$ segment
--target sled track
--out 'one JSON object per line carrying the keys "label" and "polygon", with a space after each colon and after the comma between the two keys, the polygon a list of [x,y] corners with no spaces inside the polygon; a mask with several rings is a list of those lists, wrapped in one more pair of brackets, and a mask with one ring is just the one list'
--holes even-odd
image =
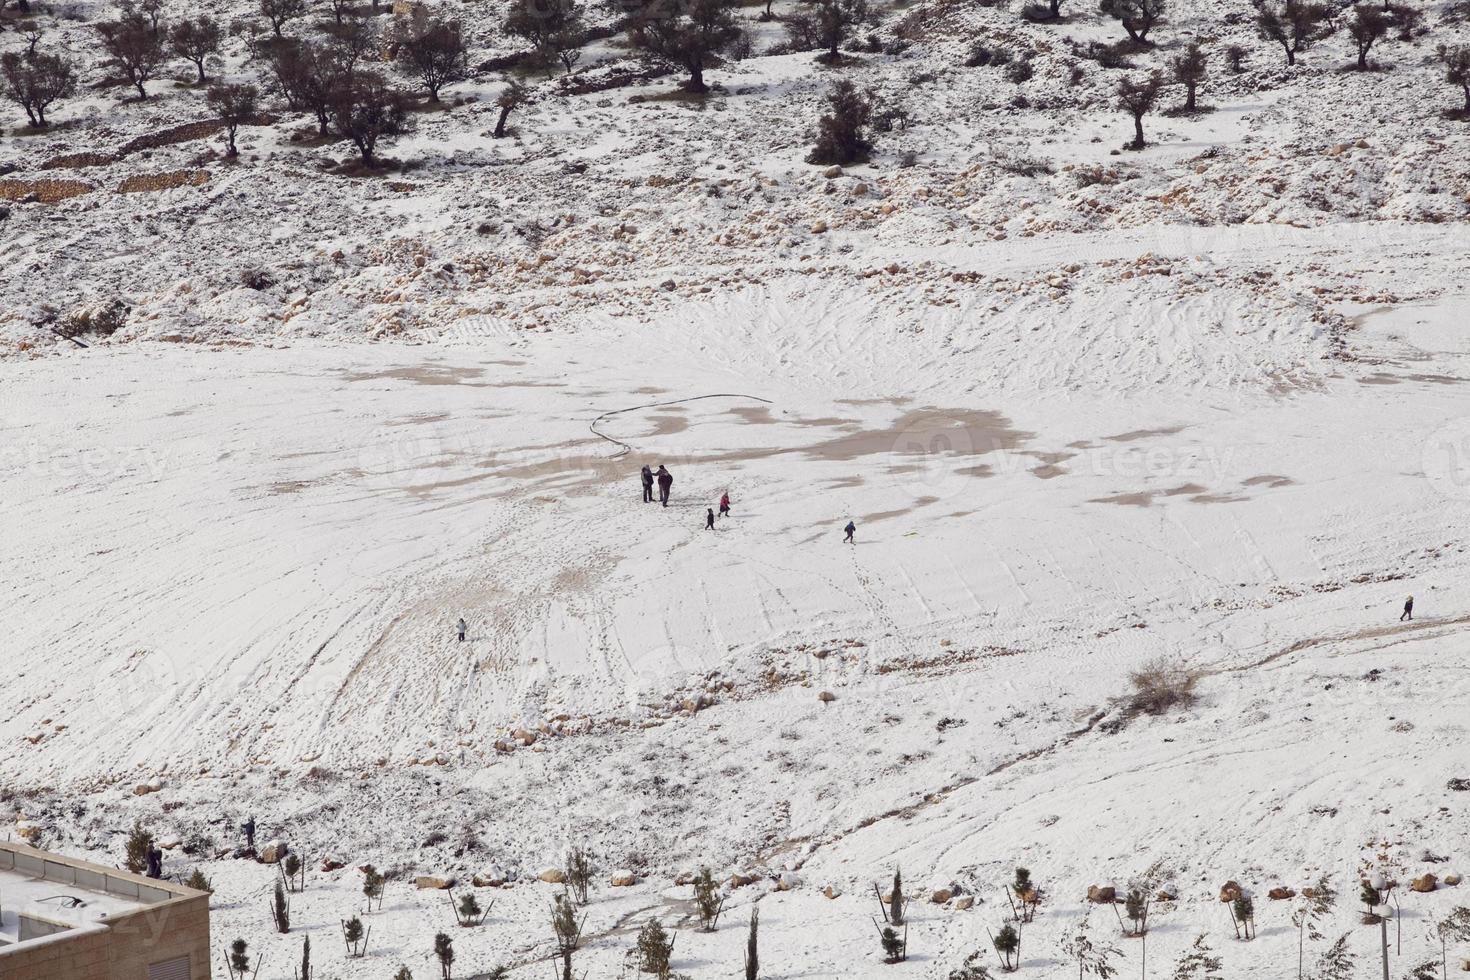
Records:
{"label": "sled track", "polygon": [[616,415],[696,401],[718,398],[736,398],[752,400],[766,404],[774,404],[771,400],[752,395],[735,393],[718,393],[653,403],[605,412],[597,417],[590,423],[589,428],[594,435],[621,448],[609,458],[616,459],[632,451],[633,447],[629,444],[602,433],[597,428],[600,423]]}

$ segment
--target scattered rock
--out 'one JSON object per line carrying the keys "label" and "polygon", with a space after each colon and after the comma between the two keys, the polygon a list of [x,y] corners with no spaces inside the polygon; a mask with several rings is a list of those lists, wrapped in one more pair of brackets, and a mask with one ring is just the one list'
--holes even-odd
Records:
{"label": "scattered rock", "polygon": [[809,228],[812,234],[824,234],[828,229],[828,225],[826,221],[822,219],[816,219]]}
{"label": "scattered rock", "polygon": [[506,879],[504,873],[498,868],[492,867],[485,872],[473,874],[472,885],[477,888],[492,887],[499,887],[505,884]]}
{"label": "scattered rock", "polygon": [[142,796],[158,792],[163,788],[163,784],[161,780],[155,779],[145,783],[136,785],[132,791],[134,796]]}
{"label": "scattered rock", "polygon": [[320,867],[321,872],[331,872],[344,868],[346,864],[330,856],[323,858]]}
{"label": "scattered rock", "polygon": [[973,895],[963,895],[955,899],[953,907],[957,910],[968,910],[972,908],[975,900]]}
{"label": "scattered rock", "polygon": [[1461,875],[1457,873],[1449,873],[1443,879],[1443,883],[1447,886],[1458,886],[1463,880]]}
{"label": "scattered rock", "polygon": [[798,887],[801,882],[799,876],[794,872],[788,870],[781,873],[778,877],[776,883],[776,889],[779,891],[791,891]]}
{"label": "scattered rock", "polygon": [[1219,895],[1219,900],[1223,903],[1230,903],[1235,901],[1241,897],[1243,893],[1241,886],[1233,880],[1229,880],[1220,888]]}
{"label": "scattered rock", "polygon": [[259,862],[266,864],[275,864],[281,861],[289,852],[289,847],[285,842],[278,840],[272,840],[264,845],[259,852]]}
{"label": "scattered rock", "polygon": [[15,832],[21,839],[30,844],[34,844],[39,841],[42,833],[42,825],[29,821],[17,821],[15,825]]}
{"label": "scattered rock", "polygon": [[836,700],[836,696],[832,692],[824,690],[817,695],[818,700],[824,703],[829,703]]}
{"label": "scattered rock", "polygon": [[565,871],[559,868],[547,868],[539,873],[537,877],[540,881],[556,884],[560,884],[566,882],[566,876]]}
{"label": "scattered rock", "polygon": [[758,880],[758,877],[747,873],[735,873],[730,876],[727,883],[729,887],[733,889],[753,884]]}
{"label": "scattered rock", "polygon": [[419,890],[446,890],[452,888],[455,883],[454,879],[449,877],[428,875],[415,877],[415,887]]}
{"label": "scattered rock", "polygon": [[637,884],[637,876],[630,870],[624,869],[620,869],[613,872],[610,878],[610,885],[613,887],[628,887]]}
{"label": "scattered rock", "polygon": [[1160,890],[1156,893],[1155,900],[1158,902],[1173,902],[1177,900],[1177,895],[1167,890]]}
{"label": "scattered rock", "polygon": [[840,889],[835,886],[829,884],[823,888],[822,894],[829,899],[836,899],[842,894]]}
{"label": "scattered rock", "polygon": [[1269,890],[1268,895],[1269,899],[1278,901],[1294,898],[1296,894],[1295,890],[1288,887],[1278,886]]}
{"label": "scattered rock", "polygon": [[1447,788],[1453,791],[1470,791],[1470,778],[1451,778],[1447,783]]}
{"label": "scattered rock", "polygon": [[823,176],[828,179],[834,179],[843,176],[843,168],[837,164],[824,169]]}
{"label": "scattered rock", "polygon": [[1424,893],[1433,892],[1438,886],[1438,877],[1432,873],[1427,873],[1413,880],[1410,885],[1411,890],[1418,893]]}
{"label": "scattered rock", "polygon": [[1092,885],[1088,887],[1087,896],[1087,900],[1095,904],[1109,904],[1116,902],[1116,889],[1111,886],[1102,886]]}
{"label": "scattered rock", "polygon": [[931,893],[930,900],[935,904],[943,904],[951,900],[953,894],[949,888],[940,888],[935,890]]}

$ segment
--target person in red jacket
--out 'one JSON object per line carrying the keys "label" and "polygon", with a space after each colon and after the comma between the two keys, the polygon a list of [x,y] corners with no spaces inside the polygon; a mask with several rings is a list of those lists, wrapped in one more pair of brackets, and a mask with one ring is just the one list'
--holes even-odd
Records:
{"label": "person in red jacket", "polygon": [[722,496],[719,503],[719,514],[722,518],[728,516],[730,511],[730,498],[727,490]]}

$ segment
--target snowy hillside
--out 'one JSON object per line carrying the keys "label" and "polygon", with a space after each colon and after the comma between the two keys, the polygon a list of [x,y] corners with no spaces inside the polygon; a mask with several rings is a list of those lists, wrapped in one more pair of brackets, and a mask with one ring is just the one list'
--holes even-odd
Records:
{"label": "snowy hillside", "polygon": [[[192,66],[176,59],[141,101],[97,52],[97,26],[117,13],[87,1],[1,11],[0,53],[65,52],[80,84],[33,130],[15,105],[0,138],[0,498],[3,502],[0,832],[118,863],[135,821],[163,844],[167,875],[213,879],[215,944],[241,937],[284,979],[309,935],[323,980],[440,976],[433,935],[452,933],[459,980],[505,965],[518,978],[553,970],[549,910],[570,846],[587,847],[596,867],[576,976],[635,976],[627,954],[650,919],[678,932],[671,970],[694,978],[741,976],[749,910],[760,908],[761,977],[950,977],[970,957],[999,975],[992,938],[1014,915],[1004,885],[1028,867],[1042,897],[1018,952],[1024,976],[1071,978],[1079,925],[1126,976],[1168,977],[1201,934],[1229,977],[1293,977],[1305,891],[1326,877],[1339,895],[1302,944],[1307,976],[1379,976],[1379,927],[1361,924],[1360,878],[1392,880],[1391,973],[1470,957],[1462,873],[1470,862],[1470,765],[1466,758],[1470,401],[1470,133],[1436,47],[1470,41],[1452,4],[1379,41],[1362,73],[1344,28],[1306,47],[1289,69],[1242,4],[1179,2],[1124,67],[1103,67],[1120,24],[1081,2],[1042,24],[1011,8],[939,3],[875,4],[834,65],[792,49],[782,25],[806,6],[741,7],[750,49],[712,62],[703,98],[639,56],[612,9],[587,9],[590,40],[571,75],[526,70],[496,5],[441,4],[465,26],[474,73],[412,106],[410,131],[384,140],[376,169],[268,88],[228,159]],[[833,167],[805,162],[834,78],[873,91],[872,161]],[[1167,88],[1135,152],[1117,85],[1170,65],[1198,37],[1211,59],[1195,115]],[[207,12],[226,27],[212,79],[267,84],[252,5],[164,5],[164,23]],[[289,936],[273,930],[266,909],[278,870],[237,854],[248,816],[308,863]],[[910,903],[907,960],[886,964],[872,917],[900,867]],[[390,876],[365,958],[344,956],[339,921],[361,910],[364,864]],[[719,930],[697,932],[691,878],[707,865],[727,893]],[[1152,715],[1131,679],[1161,666],[1194,693]],[[1146,961],[1121,904],[1087,901],[1104,886],[1153,898]],[[458,929],[448,896],[417,877],[446,878],[493,910],[483,927]],[[1232,880],[1253,900],[1260,935],[1244,941],[1220,892]],[[639,466],[673,472],[670,506],[640,502]],[[511,77],[527,86],[504,137],[492,135]],[[326,6],[286,25],[287,37],[317,37],[332,14]],[[1322,958],[1342,934],[1355,965],[1335,975]],[[1008,63],[966,68],[977,45],[1007,50]],[[732,514],[704,522],[725,492]]]}

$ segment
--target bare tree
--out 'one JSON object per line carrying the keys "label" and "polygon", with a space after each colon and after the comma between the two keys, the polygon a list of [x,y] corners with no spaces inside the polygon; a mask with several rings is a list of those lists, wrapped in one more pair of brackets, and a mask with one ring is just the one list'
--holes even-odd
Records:
{"label": "bare tree", "polygon": [[640,15],[633,32],[634,44],[655,58],[683,67],[690,75],[684,87],[687,91],[701,94],[709,91],[703,75],[711,59],[734,44],[744,34],[734,15],[737,0],[689,0],[680,4],[652,3]]}
{"label": "bare tree", "polygon": [[374,167],[376,147],[382,137],[400,134],[407,130],[407,114],[403,96],[376,74],[363,73],[349,80],[337,90],[332,101],[332,120],[338,131],[354,143],[364,166]]}
{"label": "bare tree", "polygon": [[510,114],[525,103],[528,99],[528,92],[524,84],[515,79],[507,79],[507,84],[497,99],[497,105],[500,111],[493,133],[494,138],[503,138],[506,134],[506,128]]}
{"label": "bare tree", "polygon": [[1379,6],[1367,3],[1361,3],[1353,7],[1346,21],[1347,31],[1355,46],[1357,53],[1356,69],[1360,71],[1368,70],[1368,56],[1373,45],[1385,35],[1394,25],[1392,13]]}
{"label": "bare tree", "polygon": [[866,0],[807,0],[804,7],[786,19],[786,30],[794,43],[806,49],[820,48],[825,53],[818,59],[832,64],[840,58],[839,47],[848,36],[851,29],[867,20],[869,12]]}
{"label": "bare tree", "polygon": [[292,20],[304,16],[308,11],[307,0],[258,0],[258,12],[270,22],[275,38],[282,38],[284,25]]}
{"label": "bare tree", "polygon": [[1148,33],[1163,20],[1166,7],[1166,0],[1102,0],[1100,7],[1101,11],[1119,21],[1129,38],[1137,44],[1147,44]]}
{"label": "bare tree", "polygon": [[541,62],[549,68],[554,60],[559,60],[568,74],[580,58],[586,35],[582,6],[573,0],[513,0],[502,27],[505,31],[528,42]]}
{"label": "bare tree", "polygon": [[467,50],[460,23],[456,20],[436,18],[419,23],[411,23],[399,38],[399,61],[407,72],[417,77],[427,90],[431,102],[439,103],[439,92],[446,85],[468,78]]}
{"label": "bare tree", "polygon": [[369,18],[358,16],[350,16],[343,20],[326,26],[324,31],[339,62],[348,74],[354,72],[359,62],[374,56],[380,47],[380,37],[375,23]]}
{"label": "bare tree", "polygon": [[355,72],[337,47],[330,43],[292,38],[284,38],[269,47],[266,58],[274,76],[278,89],[293,110],[313,112],[317,120],[319,135],[328,135],[337,95],[351,86]]}
{"label": "bare tree", "polygon": [[257,87],[252,84],[216,83],[206,91],[206,104],[225,126],[226,158],[237,157],[236,137],[239,127],[253,119],[258,109],[259,93]]}
{"label": "bare tree", "polygon": [[1332,7],[1327,4],[1304,0],[1251,0],[1256,10],[1255,24],[1260,37],[1279,44],[1285,53],[1288,65],[1295,65],[1296,55],[1306,50],[1314,42],[1330,35],[1334,29]]}
{"label": "bare tree", "polygon": [[76,78],[72,63],[62,55],[41,53],[25,56],[15,52],[6,52],[0,59],[0,83],[7,98],[25,109],[31,128],[41,128],[47,125],[46,112],[52,103],[71,94],[75,90]]}
{"label": "bare tree", "polygon": [[1463,111],[1466,117],[1470,119],[1470,46],[1458,45],[1451,47],[1441,45],[1437,50],[1438,59],[1446,66],[1446,79],[1449,83],[1461,86],[1465,99]]}
{"label": "bare tree", "polygon": [[1141,150],[1146,146],[1142,122],[1144,116],[1154,109],[1163,86],[1163,79],[1159,73],[1155,72],[1143,79],[1125,77],[1118,84],[1116,92],[1120,108],[1131,115],[1134,123],[1135,136],[1128,148],[1135,150]]}
{"label": "bare tree", "polygon": [[167,58],[162,35],[154,30],[144,15],[134,12],[126,14],[116,21],[99,24],[97,28],[110,65],[118,68],[138,91],[140,100],[148,98],[145,83],[155,77]]}
{"label": "bare tree", "polygon": [[174,23],[168,34],[169,44],[175,54],[193,63],[197,71],[197,80],[200,85],[206,82],[205,62],[210,56],[217,55],[220,49],[222,34],[219,22],[206,14],[193,18],[187,18]]}
{"label": "bare tree", "polygon": [[1186,88],[1186,101],[1181,110],[1186,113],[1192,113],[1197,110],[1196,97],[1198,87],[1207,75],[1208,59],[1197,40],[1189,43],[1184,53],[1171,59],[1169,64],[1174,80]]}

